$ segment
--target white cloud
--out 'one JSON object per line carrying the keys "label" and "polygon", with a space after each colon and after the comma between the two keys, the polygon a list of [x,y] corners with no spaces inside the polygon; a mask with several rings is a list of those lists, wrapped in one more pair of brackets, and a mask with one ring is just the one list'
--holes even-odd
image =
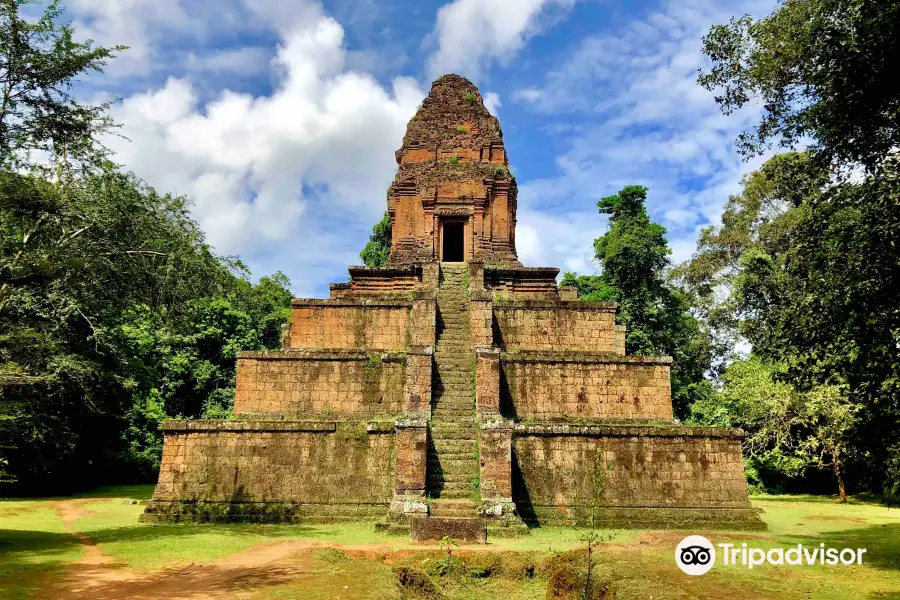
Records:
{"label": "white cloud", "polygon": [[268,68],[271,54],[267,48],[248,46],[202,54],[188,53],[186,57],[186,68],[192,72],[228,73],[237,75],[250,76],[264,71]]}
{"label": "white cloud", "polygon": [[499,108],[503,105],[502,104],[498,93],[493,92],[489,92],[484,95],[484,104],[487,109],[492,115],[497,116]]}
{"label": "white cloud", "polygon": [[272,62],[277,78],[272,95],[260,97],[225,91],[203,104],[191,82],[172,77],[163,87],[129,97],[115,108],[112,116],[123,125],[122,133],[132,141],[112,138],[106,143],[119,154],[116,159],[161,190],[186,194],[195,204],[193,213],[218,253],[241,254],[258,274],[281,269],[293,279],[295,292],[308,295],[321,292],[324,285],[349,265],[358,263],[358,246],[385,207],[385,190],[396,168],[393,153],[400,144],[406,123],[425,94],[412,79],[399,77],[386,88],[368,74],[347,70],[342,28],[335,20],[321,14],[315,22],[298,22],[294,29],[285,31]]}
{"label": "white cloud", "polygon": [[106,70],[109,74],[119,76],[145,72],[150,67],[154,54],[154,32],[159,29],[179,30],[187,28],[187,17],[179,0],[71,0],[71,9],[75,15],[74,25],[80,37],[94,40],[97,45],[104,46],[127,45],[130,49],[119,54],[117,59],[110,62]]}
{"label": "white cloud", "polygon": [[540,21],[572,6],[575,0],[456,0],[439,8],[434,34],[438,48],[429,60],[429,71],[433,76],[452,72],[475,78],[494,60],[507,60],[519,52],[529,39],[542,30]]}
{"label": "white cloud", "polygon": [[[697,70],[705,64],[700,40],[712,24],[726,22],[733,14],[766,12],[774,6],[773,0],[746,0],[725,5],[709,0],[668,1],[659,11],[638,19],[613,33],[584,38],[564,62],[547,75],[544,84],[523,86],[513,97],[538,112],[560,121],[555,128],[566,136],[566,150],[557,158],[558,176],[525,182],[520,193],[529,210],[563,219],[627,184],[636,183],[650,187],[648,205],[654,217],[667,227],[675,261],[689,257],[702,222],[717,222],[729,194],[737,192],[742,174],[760,165],[761,159],[743,163],[733,144],[738,133],[752,124],[757,114],[752,110],[726,117],[721,115],[711,95],[696,83]],[[578,225],[557,235],[579,236]],[[573,131],[564,125],[575,122],[579,127]]]}

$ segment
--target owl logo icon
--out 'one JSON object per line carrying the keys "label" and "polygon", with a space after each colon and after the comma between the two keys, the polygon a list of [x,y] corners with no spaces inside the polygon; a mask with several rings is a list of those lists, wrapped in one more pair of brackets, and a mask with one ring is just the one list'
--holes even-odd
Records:
{"label": "owl logo icon", "polygon": [[693,576],[705,574],[715,565],[715,549],[712,543],[706,538],[702,536],[693,535],[687,537],[680,542],[676,548],[675,555],[675,561],[679,568],[685,573]]}

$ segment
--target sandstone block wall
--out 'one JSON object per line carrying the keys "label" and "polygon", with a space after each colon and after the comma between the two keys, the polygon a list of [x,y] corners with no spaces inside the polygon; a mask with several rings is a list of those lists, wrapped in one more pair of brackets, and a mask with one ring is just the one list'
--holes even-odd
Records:
{"label": "sandstone block wall", "polygon": [[290,349],[302,349],[403,350],[407,344],[407,320],[412,302],[367,301],[355,299],[318,300],[296,299],[292,302]]}
{"label": "sandstone block wall", "polygon": [[[363,352],[335,352],[266,351],[241,353],[238,359],[234,414],[247,414],[325,415],[362,416],[389,415],[405,412],[407,402],[404,393],[405,371],[404,356],[395,354],[367,354]],[[416,394],[425,395],[424,385],[430,390],[430,370],[417,379],[418,386]],[[427,384],[421,381],[425,375],[429,378]]]}
{"label": "sandstone block wall", "polygon": [[624,336],[616,331],[614,305],[603,303],[590,303],[579,301],[564,301],[546,302],[538,300],[521,301],[500,301],[494,303],[494,341],[500,347],[507,350],[538,350],[600,352],[624,354]]}
{"label": "sandstone block wall", "polygon": [[367,427],[366,422],[320,423],[248,421],[196,422],[167,422],[163,428],[166,434],[159,480],[154,495],[154,501],[246,503],[251,502],[334,504],[377,504],[387,506],[393,496],[394,478],[394,428]]}
{"label": "sandstone block wall", "polygon": [[500,377],[501,373],[500,362],[500,351],[488,349],[479,349],[476,353],[476,408],[478,414],[490,418],[499,416],[501,403],[500,392]]}
{"label": "sandstone block wall", "polygon": [[426,349],[415,349],[406,356],[406,378],[404,386],[404,403],[396,413],[409,415],[430,416],[433,360],[433,353],[430,347]]}
{"label": "sandstone block wall", "polygon": [[512,440],[513,428],[512,424],[497,422],[486,422],[481,425],[479,440],[480,482],[481,498],[488,501],[493,500],[510,500],[512,496],[511,462],[512,458]]}
{"label": "sandstone block wall", "polygon": [[679,427],[547,426],[518,424],[515,430],[513,442],[514,470],[513,495],[524,514],[530,513],[540,521],[549,522],[579,519],[585,515],[585,507],[591,495],[591,472],[599,455],[605,475],[604,507],[624,509],[750,509],[743,467],[739,432],[727,429]]}
{"label": "sandstone block wall", "polygon": [[427,445],[427,426],[425,421],[417,422],[398,422],[396,433],[396,475],[395,490],[398,495],[418,495],[424,497],[426,489]]}
{"label": "sandstone block wall", "polygon": [[504,353],[502,357],[501,410],[506,417],[522,420],[602,419],[627,420],[669,420],[673,419],[669,372],[670,359],[658,358],[589,355],[574,353]]}

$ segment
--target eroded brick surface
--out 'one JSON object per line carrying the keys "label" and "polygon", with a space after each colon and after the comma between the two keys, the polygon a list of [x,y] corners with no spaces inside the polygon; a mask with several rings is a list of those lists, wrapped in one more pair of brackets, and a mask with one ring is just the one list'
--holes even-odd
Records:
{"label": "eroded brick surface", "polygon": [[325,304],[321,301],[312,306],[306,306],[295,300],[292,312],[291,341],[291,348],[300,349],[311,349],[316,348],[335,349],[401,350],[406,347],[406,323],[409,310],[408,306],[388,306]]}
{"label": "eroded brick surface", "polygon": [[639,507],[726,508],[750,508],[740,449],[740,437],[729,430],[678,428],[631,427],[618,432],[613,428],[586,428],[572,427],[555,433],[553,427],[518,426],[512,445],[517,474],[514,496],[518,501],[538,507],[554,507],[564,514],[584,507],[592,493],[591,472],[598,457],[606,479],[602,497],[604,507],[635,508]]}
{"label": "eroded brick surface", "polygon": [[501,390],[507,395],[500,401],[505,414],[516,419],[538,420],[594,419],[639,420],[671,420],[673,415],[670,386],[669,365],[637,362],[608,362],[592,357],[580,363],[576,357],[566,360],[538,355],[531,360],[515,357],[503,361]]}
{"label": "eroded brick surface", "polygon": [[[254,414],[267,413],[314,416],[318,414],[359,415],[398,414],[404,412],[404,361],[397,356],[383,357],[378,354],[344,354],[330,353],[323,356],[312,353],[267,352],[263,353],[249,353],[239,358],[235,397],[235,414]],[[421,396],[428,393],[421,382],[415,392]]]}
{"label": "eroded brick surface", "polygon": [[495,305],[494,310],[496,344],[507,350],[539,350],[604,352],[624,354],[624,346],[618,343],[615,326],[615,308],[611,305],[599,305],[577,301],[570,302],[522,304],[514,303]]}
{"label": "eroded brick surface", "polygon": [[218,430],[167,432],[158,484],[154,494],[154,500],[241,502],[348,503],[388,503],[393,495],[394,479],[393,457],[394,435],[384,433],[368,433],[365,422],[339,423],[334,432],[293,430],[273,431],[239,431],[231,422],[222,422]]}

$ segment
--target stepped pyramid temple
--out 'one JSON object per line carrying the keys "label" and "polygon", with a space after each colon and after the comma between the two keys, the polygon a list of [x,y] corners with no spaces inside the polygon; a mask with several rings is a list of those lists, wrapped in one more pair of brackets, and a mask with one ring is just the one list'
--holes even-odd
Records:
{"label": "stepped pyramid temple", "polygon": [[524,266],[518,261],[515,242],[517,194],[498,120],[486,110],[478,90],[466,79],[451,74],[438,79],[410,123],[396,158],[400,168],[386,196],[393,234],[390,257],[382,268],[349,267],[349,282],[330,285],[330,299],[294,299],[281,350],[245,352],[238,357],[234,419],[225,421],[168,421],[163,426],[165,437],[160,478],[142,520],[292,522],[371,519],[384,528],[412,530],[415,539],[433,539],[445,534],[468,539],[522,532],[531,524],[584,522],[592,497],[601,499],[593,514],[609,526],[762,528],[763,524],[749,502],[742,461],[740,430],[685,427],[673,421],[669,357],[625,355],[625,328],[615,324],[615,305],[577,301],[574,289],[557,286],[558,268]]}

